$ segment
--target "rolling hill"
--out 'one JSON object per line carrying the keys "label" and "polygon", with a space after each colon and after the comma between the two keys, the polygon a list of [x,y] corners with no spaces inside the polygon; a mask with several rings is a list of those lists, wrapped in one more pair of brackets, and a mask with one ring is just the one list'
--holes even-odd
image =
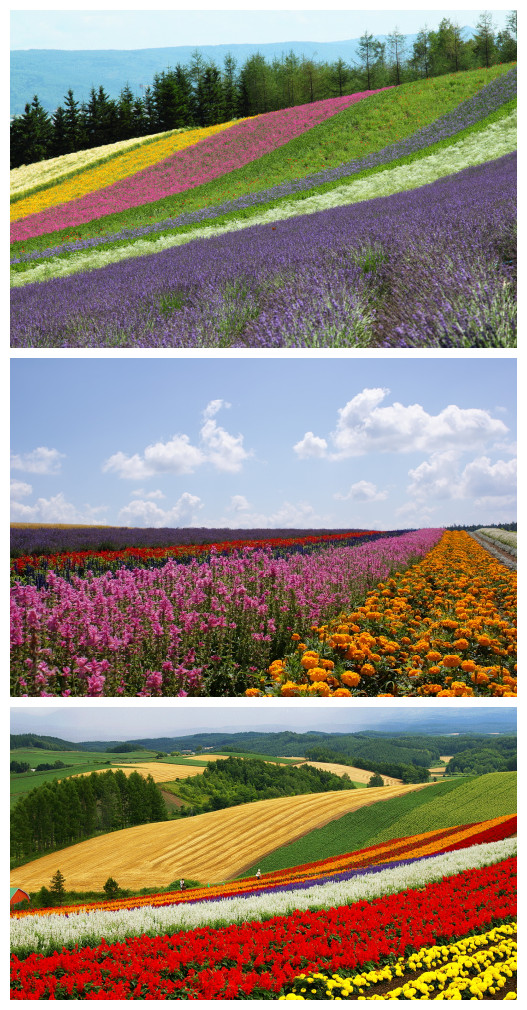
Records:
{"label": "rolling hill", "polygon": [[311,794],[261,801],[180,820],[141,825],[92,839],[40,858],[13,871],[16,885],[31,891],[47,884],[59,865],[69,890],[101,889],[108,877],[113,876],[124,887],[165,886],[181,876],[205,882],[223,880],[239,875],[256,860],[280,846],[351,811],[429,786],[403,785],[375,789]]}

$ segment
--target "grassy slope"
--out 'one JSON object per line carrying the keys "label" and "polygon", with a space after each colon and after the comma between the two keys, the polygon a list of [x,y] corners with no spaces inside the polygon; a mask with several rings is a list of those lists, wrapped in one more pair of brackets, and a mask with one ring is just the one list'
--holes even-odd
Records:
{"label": "grassy slope", "polygon": [[[281,869],[363,848],[379,842],[464,823],[469,823],[516,811],[516,773],[496,773],[480,777],[465,777],[439,782],[421,791],[380,803],[346,815],[320,829],[313,831],[294,842],[274,851],[262,859],[258,865],[263,872]],[[248,872],[254,872],[256,864]]]}
{"label": "grassy slope", "polygon": [[430,123],[476,93],[486,83],[510,69],[509,64],[411,83],[370,97],[325,121],[294,140],[259,159],[218,179],[172,197],[105,217],[73,229],[68,229],[48,235],[27,241],[13,243],[13,252],[47,247],[67,238],[95,236],[116,231],[124,227],[135,227],[181,213],[215,205],[270,186],[300,178],[307,174],[339,165],[346,161],[372,153],[395,141],[409,136],[421,127]]}
{"label": "grassy slope", "polygon": [[14,773],[10,775],[11,806],[22,796],[44,783],[87,772],[106,770],[111,770],[112,766],[148,761],[155,757],[155,752],[147,751],[132,752],[122,755],[82,751],[50,751],[38,748],[12,750],[9,759],[29,763],[32,768],[42,763],[53,763],[58,760],[71,767],[49,771],[23,773],[19,774]]}

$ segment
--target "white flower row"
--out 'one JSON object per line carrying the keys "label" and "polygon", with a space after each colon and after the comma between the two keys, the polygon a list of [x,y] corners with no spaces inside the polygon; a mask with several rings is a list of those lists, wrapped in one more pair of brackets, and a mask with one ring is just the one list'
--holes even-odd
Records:
{"label": "white flower row", "polygon": [[490,539],[514,548],[517,547],[517,531],[509,531],[492,528],[480,528],[476,532],[485,536]]}
{"label": "white flower row", "polygon": [[66,276],[82,271],[101,268],[121,260],[155,253],[199,239],[204,239],[258,225],[262,225],[372,199],[414,189],[465,169],[502,156],[517,149],[517,119],[515,110],[510,115],[459,141],[405,165],[390,167],[361,179],[353,180],[334,189],[297,201],[283,201],[277,206],[246,218],[234,219],[223,225],[210,225],[185,233],[177,232],[163,236],[156,240],[139,240],[99,251],[78,253],[63,259],[50,258],[25,271],[12,273],[12,286],[22,286],[28,283],[46,281],[53,277]]}
{"label": "white flower row", "polygon": [[98,944],[103,936],[108,943],[145,933],[160,935],[206,926],[211,927],[242,923],[315,907],[331,908],[424,886],[445,877],[498,862],[514,854],[516,850],[516,838],[474,846],[343,881],[314,885],[305,889],[260,894],[255,896],[226,898],[160,907],[145,906],[136,909],[102,910],[65,914],[34,915],[12,920],[12,951],[46,951],[64,946],[71,947],[75,944]]}

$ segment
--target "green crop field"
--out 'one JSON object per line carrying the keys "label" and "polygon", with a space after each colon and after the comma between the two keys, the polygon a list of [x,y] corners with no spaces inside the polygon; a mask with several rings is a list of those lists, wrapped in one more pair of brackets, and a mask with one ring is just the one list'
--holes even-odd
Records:
{"label": "green crop field", "polygon": [[428,801],[417,808],[401,814],[393,824],[384,826],[369,840],[368,844],[374,844],[391,838],[420,833],[457,824],[469,823],[515,813],[517,802],[515,772],[504,772],[455,780],[458,788],[449,795],[438,798],[428,796]]}

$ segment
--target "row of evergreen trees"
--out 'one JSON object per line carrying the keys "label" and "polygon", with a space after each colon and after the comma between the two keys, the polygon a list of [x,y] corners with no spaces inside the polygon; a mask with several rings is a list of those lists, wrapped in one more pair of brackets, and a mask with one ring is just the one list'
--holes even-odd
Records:
{"label": "row of evergreen trees", "polygon": [[107,832],[136,825],[167,819],[165,803],[151,775],[145,778],[136,771],[127,777],[123,771],[117,770],[53,781],[39,786],[17,801],[11,814],[11,850],[13,860],[18,863],[78,842],[100,832]]}
{"label": "row of evergreen trees", "polygon": [[357,64],[349,65],[341,58],[332,63],[297,57],[293,52],[268,62],[259,52],[248,58],[240,69],[231,54],[226,56],[221,70],[213,61],[208,61],[196,50],[188,66],[178,66],[158,73],[140,96],[135,96],[127,83],[117,100],[110,99],[102,86],[92,87],[88,101],[80,104],[69,88],[63,104],[50,116],[43,108],[37,95],[11,123],[11,168],[79,150],[183,127],[206,126],[328,98],[473,68],[516,60],[516,12],[510,12],[505,31],[496,32],[491,15],[486,13],[481,16],[472,39],[464,42],[461,27],[445,16],[436,31],[421,29],[411,49],[397,27],[384,43],[367,32],[360,38]]}

